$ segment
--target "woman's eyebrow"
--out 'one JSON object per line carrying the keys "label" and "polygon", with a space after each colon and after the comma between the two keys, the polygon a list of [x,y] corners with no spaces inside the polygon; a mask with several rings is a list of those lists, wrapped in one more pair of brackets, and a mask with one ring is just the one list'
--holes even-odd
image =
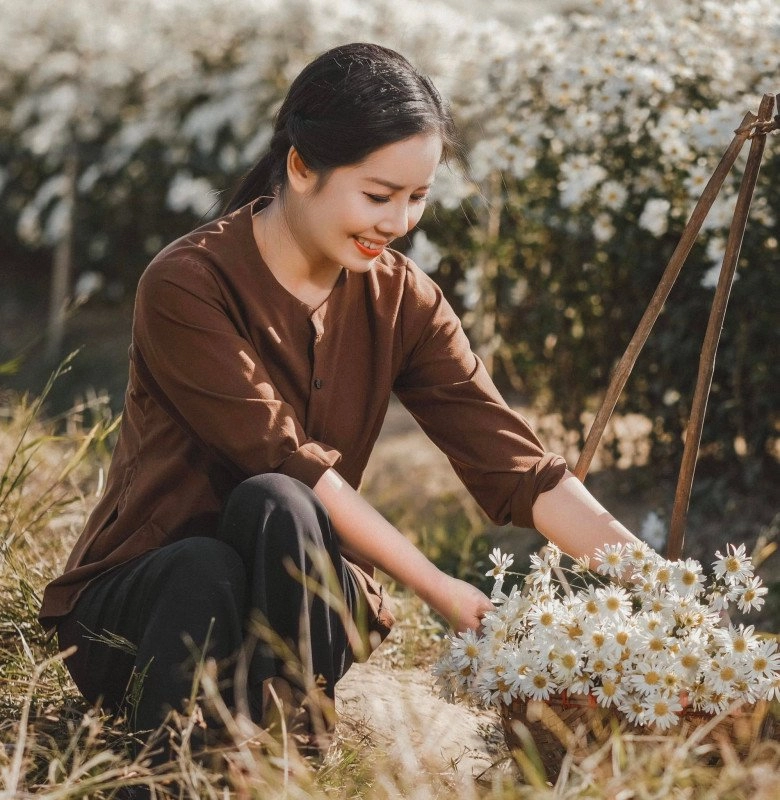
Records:
{"label": "woman's eyebrow", "polygon": [[[404,189],[405,187],[399,185],[387,180],[379,178],[368,178],[367,181],[381,185],[394,191],[399,191]],[[432,184],[426,184],[416,188],[425,189],[429,189]]]}

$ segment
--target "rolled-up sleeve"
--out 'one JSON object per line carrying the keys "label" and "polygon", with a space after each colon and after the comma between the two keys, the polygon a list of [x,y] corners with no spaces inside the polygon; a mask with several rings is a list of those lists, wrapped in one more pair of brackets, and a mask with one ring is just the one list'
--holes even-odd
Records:
{"label": "rolled-up sleeve", "polygon": [[459,320],[434,282],[410,264],[402,312],[402,326],[406,356],[403,368],[395,381],[394,391],[432,441],[446,454],[457,474],[492,521],[498,524],[512,523],[521,527],[533,527],[532,506],[539,494],[554,487],[565,475],[566,463],[562,457],[546,451],[525,418],[507,406],[481,362],[473,352]]}
{"label": "rolled-up sleeve", "polygon": [[307,437],[291,405],[279,395],[259,354],[230,317],[221,286],[206,265],[191,260],[169,264],[163,263],[145,273],[138,287],[133,333],[133,356],[140,378],[152,397],[196,439],[240,477],[275,471],[290,475],[311,486],[342,457],[336,449]]}

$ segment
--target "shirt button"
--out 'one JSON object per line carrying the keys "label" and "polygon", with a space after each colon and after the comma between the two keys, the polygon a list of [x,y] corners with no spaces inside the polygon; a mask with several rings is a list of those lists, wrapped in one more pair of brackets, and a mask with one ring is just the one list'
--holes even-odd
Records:
{"label": "shirt button", "polygon": [[318,378],[315,378],[314,382],[314,386],[317,390],[318,389],[322,388],[322,380]]}

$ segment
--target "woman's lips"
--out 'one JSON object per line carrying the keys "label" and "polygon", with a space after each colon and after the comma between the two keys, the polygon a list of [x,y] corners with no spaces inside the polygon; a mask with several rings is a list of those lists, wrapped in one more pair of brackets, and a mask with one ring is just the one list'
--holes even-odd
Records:
{"label": "woman's lips", "polygon": [[378,245],[377,244],[364,239],[359,239],[355,236],[353,240],[360,253],[367,257],[372,258],[379,256],[383,251],[385,246],[384,244]]}

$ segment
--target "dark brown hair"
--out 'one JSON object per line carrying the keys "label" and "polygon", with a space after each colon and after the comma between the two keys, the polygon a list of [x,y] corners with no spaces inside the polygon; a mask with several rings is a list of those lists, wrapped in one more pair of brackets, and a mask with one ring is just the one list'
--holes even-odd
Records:
{"label": "dark brown hair", "polygon": [[318,173],[323,180],[333,168],[358,163],[379,148],[419,134],[434,133],[440,135],[443,145],[443,159],[460,158],[461,152],[455,128],[449,109],[429,78],[421,74],[399,53],[376,44],[354,43],[337,47],[322,54],[304,68],[293,82],[275,118],[273,135],[268,150],[244,178],[225,207],[225,212],[230,212],[258,198],[280,195],[285,189],[287,156],[291,147],[295,147],[306,166]]}

